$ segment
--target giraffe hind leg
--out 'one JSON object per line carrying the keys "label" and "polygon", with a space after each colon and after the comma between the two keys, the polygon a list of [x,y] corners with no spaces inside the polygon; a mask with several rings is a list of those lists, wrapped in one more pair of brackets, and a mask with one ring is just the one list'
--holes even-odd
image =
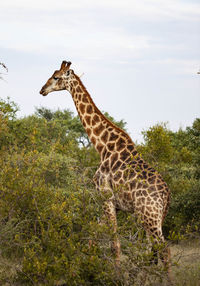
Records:
{"label": "giraffe hind leg", "polygon": [[148,248],[148,252],[150,251],[152,255],[151,254],[150,261],[149,260],[150,264],[156,264],[157,266],[158,262],[158,251],[156,245],[157,247],[157,243],[155,243],[155,238],[147,231],[146,230],[146,235],[149,247]]}
{"label": "giraffe hind leg", "polygon": [[[158,264],[158,259],[159,257],[163,265],[167,272],[167,279],[170,285],[173,285],[173,280],[171,274],[171,260],[170,249],[166,242],[165,241],[163,234],[162,236],[162,232],[161,228],[156,231],[154,230],[152,237],[153,237],[154,243],[152,249],[153,255],[152,259],[155,264]],[[156,257],[155,259],[154,261],[154,257]]]}

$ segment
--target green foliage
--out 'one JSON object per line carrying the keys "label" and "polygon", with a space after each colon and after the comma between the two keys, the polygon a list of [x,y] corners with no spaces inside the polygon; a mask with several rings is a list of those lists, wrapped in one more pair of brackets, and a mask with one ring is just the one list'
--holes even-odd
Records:
{"label": "green foliage", "polygon": [[[87,189],[83,189],[83,184],[76,168],[74,160],[55,154],[43,154],[33,151],[27,153],[15,154],[11,151],[1,162],[2,169],[0,175],[1,202],[0,206],[1,212],[1,240],[0,245],[3,256],[11,254],[22,256],[22,269],[18,273],[18,279],[26,285],[32,284],[32,281],[36,284],[41,282],[50,285],[62,279],[70,285],[76,285],[83,282],[87,275],[99,276],[99,271],[103,271],[106,266],[106,262],[102,265],[98,247],[90,249],[88,241],[91,236],[92,239],[92,230],[98,230],[98,226],[95,213],[94,205],[91,195]],[[94,269],[98,264],[98,272]]]}
{"label": "green foliage", "polygon": [[[146,157],[148,153],[149,159],[148,161],[158,162],[162,162],[167,163],[172,158],[173,154],[173,149],[171,144],[171,140],[169,132],[167,129],[166,124],[158,124],[154,126],[149,128],[149,130],[141,132],[143,133],[145,143],[144,148],[145,150],[146,148]],[[151,150],[151,152],[148,151]]]}
{"label": "green foliage", "polygon": [[[9,279],[4,272],[0,272],[0,284],[4,285],[8,282],[12,285],[131,285],[141,280],[146,273],[162,282],[164,270],[161,266],[152,266],[153,253],[147,249],[147,243],[144,231],[133,216],[122,212],[118,212],[118,235],[122,244],[123,255],[120,267],[116,273],[113,254],[110,248],[113,237],[112,226],[99,224],[99,219],[102,214],[102,197],[94,189],[92,178],[99,162],[99,156],[91,145],[79,119],[69,110],[58,110],[54,111],[44,108],[37,108],[35,114],[18,119],[16,115],[18,108],[15,103],[8,99],[0,101],[0,238],[0,269],[7,269],[2,261],[17,261],[16,267]],[[171,208],[165,221],[164,228],[166,234],[172,241],[178,241],[194,230],[199,232],[200,210],[200,186],[199,182],[200,144],[200,120],[196,119],[191,127],[175,132],[169,131],[166,124],[156,125],[143,132],[145,141],[138,148],[144,159],[159,170],[170,187],[172,194]],[[117,122],[105,112],[107,117],[124,130],[126,123],[122,120]]]}
{"label": "green foliage", "polygon": [[2,149],[7,146],[8,142],[12,136],[9,131],[9,124],[15,120],[17,111],[19,110],[18,106],[12,101],[11,102],[9,98],[7,98],[7,101],[3,100],[0,99],[0,153]]}

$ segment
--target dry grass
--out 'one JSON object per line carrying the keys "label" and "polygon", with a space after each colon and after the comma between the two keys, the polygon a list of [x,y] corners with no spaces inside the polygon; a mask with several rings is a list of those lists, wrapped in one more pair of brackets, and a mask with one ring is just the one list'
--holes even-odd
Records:
{"label": "dry grass", "polygon": [[[174,286],[200,286],[200,239],[190,241],[183,241],[178,244],[171,246],[171,253],[173,265],[172,268],[172,273]],[[20,286],[20,284],[15,281],[17,270],[20,271],[20,265],[19,261],[11,260],[13,261],[0,257],[0,286]],[[149,280],[151,285],[160,286],[167,285],[166,281],[162,283],[154,281]],[[144,285],[148,285],[148,283]]]}
{"label": "dry grass", "polygon": [[18,269],[20,269],[19,261],[13,260],[15,259],[9,260],[5,258],[3,258],[0,254],[0,285],[3,286],[16,286],[20,285],[16,283],[15,280],[16,274]]}
{"label": "dry grass", "polygon": [[172,246],[171,249],[172,260],[175,265],[172,268],[173,279],[176,286],[199,286],[200,284],[200,239],[196,239],[191,241],[183,241],[177,245]]}

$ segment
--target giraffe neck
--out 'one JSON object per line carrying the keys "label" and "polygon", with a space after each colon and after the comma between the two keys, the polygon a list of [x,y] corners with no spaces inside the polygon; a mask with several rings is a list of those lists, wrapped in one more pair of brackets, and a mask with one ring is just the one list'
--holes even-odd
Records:
{"label": "giraffe neck", "polygon": [[130,149],[134,149],[134,145],[128,134],[119,128],[106,118],[96,106],[93,101],[90,95],[82,83],[78,76],[75,75],[75,79],[71,81],[69,90],[71,94],[82,123],[90,140],[93,144],[95,148],[100,154],[101,158],[106,156],[107,158],[112,152],[119,151],[124,149],[126,145],[131,145]]}

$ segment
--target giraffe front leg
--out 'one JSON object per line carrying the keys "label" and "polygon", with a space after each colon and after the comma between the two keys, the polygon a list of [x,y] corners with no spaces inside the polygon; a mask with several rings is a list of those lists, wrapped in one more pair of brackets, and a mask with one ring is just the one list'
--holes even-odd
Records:
{"label": "giraffe front leg", "polygon": [[120,244],[120,240],[118,239],[117,232],[117,224],[116,209],[114,203],[111,201],[106,201],[103,206],[104,213],[106,218],[108,222],[108,224],[110,224],[113,230],[114,235],[114,239],[112,243],[112,246],[114,250],[115,254],[115,262],[117,267],[119,266],[120,262]]}

